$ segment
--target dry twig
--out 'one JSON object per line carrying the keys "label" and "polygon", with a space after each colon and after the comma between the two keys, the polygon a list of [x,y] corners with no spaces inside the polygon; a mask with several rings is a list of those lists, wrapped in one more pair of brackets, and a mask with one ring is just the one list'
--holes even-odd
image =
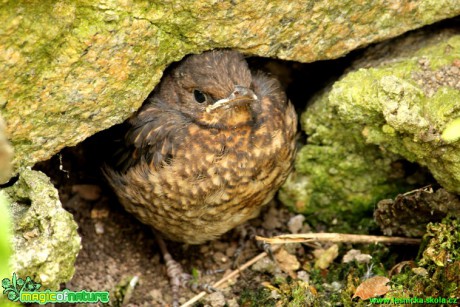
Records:
{"label": "dry twig", "polygon": [[305,234],[292,234],[282,235],[270,238],[256,236],[256,239],[271,244],[303,243],[315,241],[328,242],[332,242],[336,243],[340,242],[357,243],[375,243],[398,244],[408,244],[415,245],[420,243],[421,239],[417,238],[395,237],[364,235],[350,234],[332,233],[307,233]]}
{"label": "dry twig", "polygon": [[[217,288],[225,283],[229,280],[236,277],[243,271],[249,267],[253,264],[267,256],[267,252],[263,252],[250,260],[237,269],[233,271],[229,274],[225,276],[221,279],[212,285],[212,287]],[[191,306],[206,295],[207,294],[204,290],[198,294],[182,305],[180,306],[182,307],[186,307]],[[275,251],[281,246],[273,246],[271,250]]]}

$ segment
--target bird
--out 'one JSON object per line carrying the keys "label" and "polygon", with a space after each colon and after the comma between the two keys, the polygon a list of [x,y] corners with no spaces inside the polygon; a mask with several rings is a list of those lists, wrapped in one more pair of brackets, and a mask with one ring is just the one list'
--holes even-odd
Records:
{"label": "bird", "polygon": [[116,165],[105,168],[106,177],[125,209],[145,224],[149,225],[171,240],[191,244],[200,244],[216,238],[231,229],[258,215],[261,208],[271,200],[292,169],[295,153],[295,138],[297,126],[297,116],[293,106],[287,98],[278,80],[261,72],[251,72],[243,55],[234,50],[217,50],[189,56],[175,67],[165,76],[151,97],[128,121],[129,125]]}
{"label": "bird", "polygon": [[296,151],[297,114],[277,79],[263,72],[250,70],[244,56],[236,50],[223,49],[189,55],[166,71],[160,82],[140,109],[127,120],[127,127],[113,162],[104,166],[104,174],[124,208],[143,223],[149,225],[166,239],[191,244],[200,244],[216,238],[250,219],[257,217],[262,207],[271,201],[292,169]]}

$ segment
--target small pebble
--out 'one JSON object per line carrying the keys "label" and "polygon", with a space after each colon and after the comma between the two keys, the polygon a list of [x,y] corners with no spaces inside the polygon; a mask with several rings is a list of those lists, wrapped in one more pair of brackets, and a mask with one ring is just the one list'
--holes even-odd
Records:
{"label": "small pebble", "polygon": [[412,271],[416,274],[420,276],[428,276],[428,271],[424,268],[420,267],[416,267],[418,268],[412,268]]}
{"label": "small pebble", "polygon": [[226,256],[229,257],[233,257],[235,255],[236,247],[237,249],[236,245],[233,244],[227,248],[226,251]]}
{"label": "small pebble", "polygon": [[302,280],[307,283],[309,283],[310,277],[310,276],[306,271],[302,270],[297,272],[297,278],[301,279]]}
{"label": "small pebble", "polygon": [[288,227],[289,231],[293,234],[297,234],[302,229],[303,223],[305,220],[305,216],[301,214],[298,214],[290,219],[288,222]]}
{"label": "small pebble", "polygon": [[228,261],[228,257],[221,252],[216,252],[215,254],[214,252],[213,258],[215,262],[226,263]]}
{"label": "small pebble", "polygon": [[210,249],[209,245],[204,245],[200,246],[200,253],[205,254],[207,254],[208,253]]}
{"label": "small pebble", "polygon": [[227,303],[228,307],[239,307],[240,305],[239,306],[237,299],[235,298],[233,298],[227,301]]}
{"label": "small pebble", "polygon": [[271,207],[264,217],[264,221],[262,224],[262,226],[264,229],[271,230],[282,227],[282,223],[280,221],[278,211],[276,208]]}
{"label": "small pebble", "polygon": [[283,271],[287,273],[295,271],[300,268],[300,264],[295,256],[288,253],[285,249],[281,248],[282,249],[279,249],[275,255],[275,257],[277,261],[279,266]]}
{"label": "small pebble", "polygon": [[96,185],[86,184],[78,184],[72,186],[72,193],[75,193],[79,195],[82,199],[90,201],[94,201],[98,200],[101,196],[101,189],[100,187]]}
{"label": "small pebble", "polygon": [[94,224],[96,234],[101,235],[102,233],[103,235],[105,231],[104,224],[102,222],[99,221],[95,223],[95,226]]}
{"label": "small pebble", "polygon": [[222,307],[226,305],[225,297],[224,296],[222,292],[218,291],[210,294],[206,297],[206,302],[205,306],[220,307]]}
{"label": "small pebble", "polygon": [[161,302],[162,300],[163,302],[163,295],[161,291],[162,290],[156,289],[154,289],[150,291],[149,294],[151,296],[153,300]]}
{"label": "small pebble", "polygon": [[360,250],[352,249],[351,248],[343,257],[342,262],[345,263],[349,263],[353,261],[357,261],[359,263],[369,263],[369,262],[372,258],[372,256],[367,254],[362,254]]}
{"label": "small pebble", "polygon": [[253,265],[251,266],[252,270],[263,273],[275,274],[278,268],[277,264],[272,261],[267,257],[264,257]]}

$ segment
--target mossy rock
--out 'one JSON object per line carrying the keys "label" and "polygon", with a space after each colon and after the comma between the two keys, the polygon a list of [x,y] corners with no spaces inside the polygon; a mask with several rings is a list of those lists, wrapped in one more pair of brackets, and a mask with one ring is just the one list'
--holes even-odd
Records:
{"label": "mossy rock", "polygon": [[[337,82],[313,99],[301,118],[302,127],[308,136],[306,145],[301,148],[296,160],[295,170],[281,190],[280,199],[291,208],[310,215],[312,223],[319,220],[343,231],[367,231],[372,225],[372,212],[378,200],[394,196],[422,184],[424,179],[407,176],[404,172],[404,161],[414,162],[428,168],[438,182],[449,192],[460,193],[460,141],[455,136],[455,124],[460,116],[460,36],[456,31],[447,29],[433,32],[421,31],[373,47]],[[449,138],[442,137],[449,128]]]}
{"label": "mossy rock", "polygon": [[74,265],[78,253],[81,247],[80,242],[81,240],[77,232],[77,226],[71,214],[63,209],[58,197],[58,193],[46,175],[40,172],[27,169],[21,172],[17,182],[12,186],[3,190],[11,203],[10,210],[13,222],[13,252],[11,264],[11,270],[24,279],[29,275],[35,282],[39,282],[43,288],[59,289],[60,283],[69,281],[73,275],[75,269]]}

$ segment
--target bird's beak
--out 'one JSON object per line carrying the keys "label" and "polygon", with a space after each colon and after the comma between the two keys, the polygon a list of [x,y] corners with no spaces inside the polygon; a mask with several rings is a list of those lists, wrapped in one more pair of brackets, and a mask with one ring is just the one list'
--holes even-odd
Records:
{"label": "bird's beak", "polygon": [[235,106],[247,105],[254,101],[256,101],[258,98],[252,90],[248,88],[243,86],[237,85],[234,90],[227,98],[221,99],[206,108],[206,112],[210,113],[214,110],[221,108],[229,109]]}

